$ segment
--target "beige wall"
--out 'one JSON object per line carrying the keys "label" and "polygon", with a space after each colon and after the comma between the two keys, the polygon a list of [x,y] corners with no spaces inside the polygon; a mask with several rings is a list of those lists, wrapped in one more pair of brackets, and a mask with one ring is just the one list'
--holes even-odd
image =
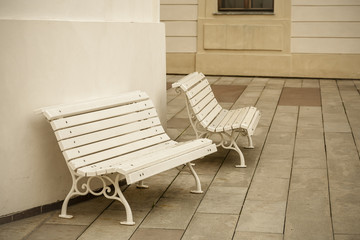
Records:
{"label": "beige wall", "polygon": [[[13,6],[14,1],[8,2],[2,1],[0,8],[6,7],[13,12],[13,16],[2,12],[0,16],[0,113],[1,117],[0,136],[1,181],[0,186],[0,217],[9,214],[64,199],[71,186],[71,179],[50,126],[41,114],[35,114],[34,110],[48,106],[113,95],[126,91],[138,89],[147,91],[155,103],[163,122],[166,120],[165,27],[158,19],[148,18],[147,22],[140,16],[125,17],[130,21],[138,21],[138,23],[111,21],[96,17],[96,21],[84,20],[76,14],[72,16],[77,21],[67,20],[64,14],[62,20],[53,20],[47,19],[36,20],[37,13],[41,17],[50,7],[47,0],[41,1],[25,1],[21,2],[26,6],[28,2],[32,2],[35,9],[27,9],[23,16],[18,5]],[[97,8],[98,1],[89,1],[83,6],[93,10]],[[150,8],[145,10],[146,4],[142,10],[137,9],[138,12],[154,11]],[[70,7],[69,11],[78,11],[79,9]],[[53,4],[61,2],[52,0]],[[141,8],[142,0],[137,6]],[[63,8],[70,6],[53,6]],[[38,12],[43,8],[45,12]],[[127,11],[133,11],[132,7]]]}
{"label": "beige wall", "polygon": [[194,59],[194,69],[208,74],[217,75],[268,76],[325,78],[360,78],[360,2],[356,0],[321,0],[317,1],[305,0],[275,0],[274,14],[256,15],[234,14],[222,14],[217,11],[217,0],[198,0],[197,48],[195,57],[178,52],[176,60],[168,55],[167,68],[169,73],[182,73],[191,72],[188,64],[193,62],[189,59]]}
{"label": "beige wall", "polygon": [[195,70],[195,54],[197,51],[197,30],[198,8],[198,0],[161,0],[160,13],[160,20],[166,24],[166,40],[167,62],[167,73],[188,73]]}

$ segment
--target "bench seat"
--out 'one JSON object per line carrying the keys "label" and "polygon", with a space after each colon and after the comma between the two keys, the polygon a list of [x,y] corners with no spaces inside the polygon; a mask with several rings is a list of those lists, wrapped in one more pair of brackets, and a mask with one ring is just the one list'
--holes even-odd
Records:
{"label": "bench seat", "polygon": [[[192,193],[202,193],[201,185],[198,177],[190,162],[217,151],[216,146],[211,140],[205,138],[184,142],[172,141],[163,128],[153,103],[145,92],[135,91],[112,97],[92,100],[79,103],[55,106],[42,109],[43,113],[50,123],[54,131],[57,140],[72,177],[73,183],[70,191],[64,200],[60,216],[64,218],[71,218],[72,216],[67,214],[67,207],[70,197],[91,193],[95,195],[103,195],[108,198],[118,200],[123,203],[126,211],[127,220],[121,224],[134,225],[131,209],[120,189],[119,184],[120,178],[125,178],[128,184],[139,183],[138,187],[145,187],[143,180],[157,174],[182,165],[187,165],[195,180],[196,188]],[[92,179],[99,179],[103,184],[101,191],[95,191],[90,187]],[[114,193],[110,194],[109,184],[114,186]]]}

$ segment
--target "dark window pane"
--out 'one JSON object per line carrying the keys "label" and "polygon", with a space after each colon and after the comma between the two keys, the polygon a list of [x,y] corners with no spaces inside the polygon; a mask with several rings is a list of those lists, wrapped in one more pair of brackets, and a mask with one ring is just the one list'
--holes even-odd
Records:
{"label": "dark window pane", "polygon": [[272,9],[273,7],[273,0],[252,0],[252,8],[261,8]]}
{"label": "dark window pane", "polygon": [[244,0],[223,0],[222,3],[222,8],[244,8]]}

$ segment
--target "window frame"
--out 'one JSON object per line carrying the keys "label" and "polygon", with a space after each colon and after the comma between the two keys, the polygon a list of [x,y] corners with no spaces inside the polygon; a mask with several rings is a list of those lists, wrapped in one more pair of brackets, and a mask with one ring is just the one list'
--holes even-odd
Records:
{"label": "window frame", "polygon": [[272,2],[273,8],[251,8],[250,6],[251,0],[241,0],[244,1],[244,8],[226,8],[222,7],[222,4],[224,0],[218,0],[218,11],[221,12],[274,12],[274,0],[272,0]]}

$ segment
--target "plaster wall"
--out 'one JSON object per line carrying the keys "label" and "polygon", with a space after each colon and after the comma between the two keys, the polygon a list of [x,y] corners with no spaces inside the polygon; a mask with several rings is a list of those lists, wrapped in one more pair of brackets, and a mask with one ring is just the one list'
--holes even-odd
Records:
{"label": "plaster wall", "polygon": [[[51,128],[43,116],[34,112],[43,107],[114,95],[127,91],[139,89],[146,91],[154,102],[164,124],[166,119],[165,27],[159,20],[157,9],[159,5],[158,1],[153,1],[150,9],[147,4],[141,5],[144,1],[137,1],[133,4],[128,1],[118,1],[129,4],[127,10],[139,13],[131,16],[121,16],[126,10],[119,8],[117,13],[112,12],[111,20],[105,16],[109,13],[110,5],[100,9],[98,5],[99,1],[82,1],[87,11],[69,1],[6,1],[0,0],[0,9],[7,7],[8,11],[0,10],[0,114],[1,118],[0,131],[0,159],[1,163],[0,174],[2,178],[0,185],[0,216],[63,200],[71,186],[71,179]],[[55,8],[64,9],[65,5],[73,15],[67,15],[60,11],[44,16],[47,10]],[[96,16],[85,15],[94,10],[99,11]],[[26,11],[19,5],[28,6],[31,2],[36,6],[30,6]],[[117,1],[101,1],[114,5]]]}

